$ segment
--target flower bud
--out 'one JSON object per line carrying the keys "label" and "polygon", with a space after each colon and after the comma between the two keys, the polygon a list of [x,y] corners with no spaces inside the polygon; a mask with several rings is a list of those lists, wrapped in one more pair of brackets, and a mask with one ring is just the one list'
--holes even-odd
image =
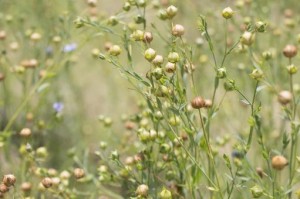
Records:
{"label": "flower bud", "polygon": [[263,191],[261,187],[260,189],[260,187],[256,185],[250,189],[253,197],[256,198],[258,198],[262,196],[263,195]]}
{"label": "flower bud", "polygon": [[172,195],[171,191],[170,191],[165,188],[163,188],[163,189],[159,194],[159,198],[162,199],[172,199]]}
{"label": "flower bud", "polygon": [[80,28],[84,26],[84,22],[82,18],[81,17],[77,17],[74,21],[74,23],[76,28]]}
{"label": "flower bud", "polygon": [[205,101],[202,97],[198,96],[199,97],[195,97],[191,102],[191,106],[195,109],[199,109],[205,107]]}
{"label": "flower bud", "polygon": [[48,152],[46,148],[47,147],[41,147],[37,148],[36,152],[36,156],[39,158],[46,158],[48,156]]}
{"label": "flower bud", "polygon": [[120,46],[116,45],[112,45],[114,46],[111,46],[109,50],[109,54],[113,56],[117,56],[120,55],[122,50],[121,50]]}
{"label": "flower bud", "polygon": [[16,177],[12,174],[7,174],[6,176],[5,174],[2,180],[2,184],[3,183],[8,187],[9,187],[14,185],[16,181]]}
{"label": "flower bud", "polygon": [[179,24],[177,24],[173,26],[172,31],[172,35],[176,36],[177,37],[182,37],[180,36],[184,35],[185,30],[183,26]]}
{"label": "flower bud", "polygon": [[150,48],[149,48],[145,51],[144,55],[145,59],[151,62],[155,57],[156,55],[156,51],[154,49]]}
{"label": "flower bud", "polygon": [[292,93],[290,91],[286,90],[282,91],[278,94],[278,101],[283,105],[285,105],[291,102],[293,98]]}
{"label": "flower bud", "polygon": [[229,7],[226,7],[224,10],[223,8],[222,15],[225,19],[229,19],[232,18],[233,14],[234,14],[233,10]]}
{"label": "flower bud", "polygon": [[146,197],[147,196],[149,191],[149,187],[147,185],[143,184],[142,184],[138,186],[136,190],[136,194],[140,197]]}
{"label": "flower bud", "polygon": [[26,138],[28,138],[31,134],[31,130],[28,128],[23,128],[20,133],[20,136]]}
{"label": "flower bud", "polygon": [[273,55],[272,56],[272,52],[268,51],[264,51],[262,54],[263,58],[266,60],[270,60],[271,59]]}
{"label": "flower bud", "polygon": [[226,69],[227,68],[221,67],[223,68],[218,68],[217,71],[217,77],[221,79],[225,78],[227,76]]}
{"label": "flower bud", "polygon": [[159,10],[158,17],[162,20],[164,20],[168,19],[168,15],[166,11],[164,10]]}
{"label": "flower bud", "polygon": [[84,177],[85,175],[85,171],[81,168],[75,168],[73,172],[74,175],[76,179],[80,179]]}
{"label": "flower bud", "polygon": [[174,73],[176,70],[176,64],[174,63],[168,62],[165,67],[166,72],[169,73]]}
{"label": "flower bud", "polygon": [[255,39],[255,34],[251,32],[247,31],[245,31],[242,36],[241,39],[241,43],[244,45],[251,46]]}
{"label": "flower bud", "polygon": [[52,179],[48,177],[45,178],[41,181],[42,185],[46,188],[50,188],[53,184]]}
{"label": "flower bud", "polygon": [[166,9],[166,12],[169,18],[172,19],[175,15],[176,17],[177,11],[178,13],[178,8],[172,5],[170,6]]}
{"label": "flower bud", "polygon": [[125,11],[129,11],[131,8],[131,6],[129,2],[125,2],[125,4],[123,6],[123,10]]}
{"label": "flower bud", "polygon": [[162,68],[158,68],[160,67],[156,68],[153,70],[153,74],[156,79],[157,80],[161,79],[162,75],[163,77],[163,72]]}
{"label": "flower bud", "polygon": [[254,69],[250,75],[253,79],[257,80],[261,80],[259,79],[263,78],[263,72],[262,71],[258,69]]}
{"label": "flower bud", "polygon": [[272,159],[272,163],[271,163],[273,168],[276,170],[281,170],[286,166],[288,165],[288,161],[287,160],[284,156],[278,155],[274,156]]}
{"label": "flower bud", "polygon": [[261,32],[265,32],[267,24],[266,26],[266,23],[262,22],[263,21],[258,21],[257,23],[256,21],[255,27],[257,31],[263,33]]}
{"label": "flower bud", "polygon": [[175,63],[179,61],[180,59],[179,54],[176,52],[170,52],[168,56],[168,61],[172,63]]}
{"label": "flower bud", "polygon": [[114,150],[116,151],[112,151],[111,154],[111,159],[114,160],[118,160],[119,159],[119,155],[118,151]]}
{"label": "flower bud", "polygon": [[292,65],[289,65],[286,67],[290,75],[291,74],[292,75],[297,73],[298,69],[294,64],[290,64]]}
{"label": "flower bud", "polygon": [[290,58],[294,57],[294,55],[295,57],[297,53],[297,49],[296,46],[292,45],[286,45],[284,49],[283,48],[283,53],[285,57]]}
{"label": "flower bud", "polygon": [[108,22],[107,23],[112,26],[114,26],[118,24],[119,22],[116,16],[111,16],[108,20]]}

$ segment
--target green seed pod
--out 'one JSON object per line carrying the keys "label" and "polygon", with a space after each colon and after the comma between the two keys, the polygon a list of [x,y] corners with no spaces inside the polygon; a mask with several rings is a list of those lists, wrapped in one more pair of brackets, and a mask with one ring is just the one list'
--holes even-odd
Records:
{"label": "green seed pod", "polygon": [[250,189],[253,197],[256,198],[258,198],[262,196],[263,195],[263,191],[262,188],[257,185],[254,186]]}
{"label": "green seed pod", "polygon": [[36,156],[39,158],[46,158],[48,156],[48,152],[46,148],[47,147],[41,147],[37,148],[36,152]]}
{"label": "green seed pod", "polygon": [[225,78],[227,75],[226,68],[222,67],[223,68],[218,68],[217,71],[217,77],[221,79]]}
{"label": "green seed pod", "polygon": [[262,55],[265,60],[268,60],[272,59],[273,55],[272,57],[272,52],[268,51],[264,51],[262,54]]}
{"label": "green seed pod", "polygon": [[123,6],[123,10],[127,12],[128,11],[131,9],[131,6],[129,2],[125,2]]}
{"label": "green seed pod", "polygon": [[75,21],[74,19],[74,23],[76,28],[80,28],[84,26],[84,22],[82,18],[81,17],[77,17]]}
{"label": "green seed pod", "polygon": [[167,10],[159,10],[158,15],[158,16],[161,20],[165,20],[168,19],[168,15],[166,11]]}
{"label": "green seed pod", "polygon": [[119,22],[116,16],[111,16],[108,20],[108,25],[114,26],[118,24]]}
{"label": "green seed pod", "polygon": [[134,17],[134,20],[136,24],[140,24],[145,22],[145,18],[143,16],[139,15],[138,15]]}
{"label": "green seed pod", "polygon": [[156,55],[156,51],[151,48],[149,48],[145,51],[144,55],[145,59],[151,62],[155,57]]}
{"label": "green seed pod", "polygon": [[163,154],[170,152],[171,148],[170,145],[166,144],[168,143],[164,143],[160,145],[160,150],[159,148],[160,153],[165,153]]}
{"label": "green seed pod", "polygon": [[263,33],[261,32],[265,32],[267,24],[261,21],[257,21],[259,22],[256,22],[255,27],[257,31]]}
{"label": "green seed pod", "polygon": [[163,75],[163,69],[161,68],[156,68],[153,70],[153,74],[156,79],[157,80],[161,79]]}
{"label": "green seed pod", "polygon": [[235,81],[233,80],[229,80],[229,81],[224,83],[224,89],[227,91],[233,91],[235,88]]}
{"label": "green seed pod", "polygon": [[229,19],[232,18],[233,14],[234,14],[233,10],[229,7],[226,7],[224,10],[223,8],[222,15],[225,19]]}
{"label": "green seed pod", "polygon": [[129,36],[135,41],[142,41],[144,38],[144,32],[140,30],[136,30]]}
{"label": "green seed pod", "polygon": [[113,56],[117,56],[121,54],[122,50],[121,50],[120,46],[116,45],[113,45],[109,50],[109,54]]}
{"label": "green seed pod", "polygon": [[114,160],[119,160],[119,156],[118,151],[114,150],[116,151],[112,151],[111,154],[111,159]]}
{"label": "green seed pod", "polygon": [[170,52],[168,56],[168,61],[172,63],[175,63],[179,61],[180,59],[180,57],[178,53],[176,52]]}
{"label": "green seed pod", "polygon": [[255,39],[255,34],[251,32],[247,31],[245,31],[242,36],[241,38],[241,42],[243,45],[247,45],[248,46],[252,45]]}
{"label": "green seed pod", "polygon": [[254,69],[250,75],[253,79],[257,80],[261,80],[263,77],[263,72],[262,71],[258,69]]}
{"label": "green seed pod", "polygon": [[166,9],[166,12],[169,18],[172,19],[175,15],[176,17],[177,11],[178,13],[178,8],[172,5],[170,6]]}
{"label": "green seed pod", "polygon": [[297,73],[298,69],[294,64],[290,64],[292,65],[289,65],[286,67],[288,71],[288,73],[292,75]]}

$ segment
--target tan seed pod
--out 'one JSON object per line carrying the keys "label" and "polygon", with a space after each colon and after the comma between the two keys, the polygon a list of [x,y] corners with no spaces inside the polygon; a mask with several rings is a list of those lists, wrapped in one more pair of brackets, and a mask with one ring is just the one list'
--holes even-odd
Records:
{"label": "tan seed pod", "polygon": [[146,197],[147,196],[149,191],[149,187],[147,185],[143,184],[142,184],[138,186],[136,190],[136,194],[141,197]]}
{"label": "tan seed pod", "polygon": [[293,97],[291,92],[287,90],[283,90],[285,91],[281,91],[278,95],[278,101],[283,105],[285,105],[291,102]]}
{"label": "tan seed pod", "polygon": [[281,170],[286,166],[288,165],[288,162],[286,158],[285,157],[280,155],[277,155],[273,157],[272,160],[272,167],[276,170]]}
{"label": "tan seed pod", "polygon": [[81,168],[75,168],[73,172],[74,175],[76,179],[79,179],[84,177],[85,175],[85,171]]}
{"label": "tan seed pod", "polygon": [[45,178],[41,181],[42,185],[46,188],[50,188],[53,184],[52,179],[48,177]]}
{"label": "tan seed pod", "polygon": [[27,192],[31,191],[32,187],[32,184],[29,182],[23,182],[21,185],[21,189],[23,192]]}
{"label": "tan seed pod", "polygon": [[195,109],[199,109],[205,107],[205,101],[202,97],[198,96],[199,97],[195,97],[191,102],[191,106]]}
{"label": "tan seed pod", "polygon": [[283,48],[283,53],[285,57],[290,58],[294,57],[295,55],[296,57],[297,51],[297,47],[293,45],[286,45],[284,49]]}
{"label": "tan seed pod", "polygon": [[5,185],[9,187],[14,185],[16,181],[16,177],[12,174],[7,174],[6,176],[5,174],[2,180],[2,181]]}
{"label": "tan seed pod", "polygon": [[23,128],[20,132],[20,136],[26,138],[31,136],[31,130],[28,128]]}

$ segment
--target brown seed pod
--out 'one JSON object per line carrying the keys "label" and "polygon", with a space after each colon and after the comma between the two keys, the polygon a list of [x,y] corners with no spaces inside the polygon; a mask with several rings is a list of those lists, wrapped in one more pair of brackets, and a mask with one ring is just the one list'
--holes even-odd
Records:
{"label": "brown seed pod", "polygon": [[281,91],[278,95],[278,101],[283,105],[285,105],[291,102],[293,97],[291,92],[287,90],[283,90],[285,91]]}
{"label": "brown seed pod", "polygon": [[6,37],[6,32],[2,30],[1,32],[0,30],[0,40],[4,40]]}
{"label": "brown seed pod", "polygon": [[195,109],[199,109],[205,107],[205,101],[202,97],[198,96],[199,97],[195,97],[191,102],[191,106]]}
{"label": "brown seed pod", "polygon": [[2,73],[0,73],[0,82],[4,80],[5,79],[5,75]]}
{"label": "brown seed pod", "polygon": [[6,176],[5,174],[2,180],[2,181],[5,185],[9,187],[14,185],[16,181],[16,177],[12,174],[7,174]]}
{"label": "brown seed pod", "polygon": [[284,49],[283,48],[283,53],[285,57],[290,58],[294,57],[294,55],[295,57],[297,53],[297,49],[296,46],[292,45],[286,45]]}
{"label": "brown seed pod", "polygon": [[9,191],[9,187],[2,183],[1,185],[0,183],[0,193],[5,193]]}
{"label": "brown seed pod", "polygon": [[48,177],[45,178],[41,181],[42,185],[46,188],[50,188],[53,184],[52,179]]}
{"label": "brown seed pod", "polygon": [[258,167],[256,169],[257,174],[261,177],[259,178],[263,178],[264,173],[262,168]]}
{"label": "brown seed pod", "polygon": [[272,167],[276,170],[281,170],[286,166],[288,165],[288,162],[286,158],[285,157],[280,155],[277,155],[273,157],[272,160]]}
{"label": "brown seed pod", "polygon": [[145,32],[144,34],[143,41],[147,43],[151,43],[152,39],[153,41],[153,36],[151,32]]}
{"label": "brown seed pod", "polygon": [[75,168],[73,172],[74,175],[76,179],[79,179],[84,177],[85,175],[85,171],[81,168]]}

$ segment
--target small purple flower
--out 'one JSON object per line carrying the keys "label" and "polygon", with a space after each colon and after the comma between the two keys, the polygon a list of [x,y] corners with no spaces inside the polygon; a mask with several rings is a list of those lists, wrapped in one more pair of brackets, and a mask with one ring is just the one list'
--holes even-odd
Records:
{"label": "small purple flower", "polygon": [[75,43],[69,43],[71,44],[66,44],[63,48],[63,52],[68,53],[73,51],[76,50],[77,46],[77,44]]}
{"label": "small purple flower", "polygon": [[64,104],[61,102],[55,102],[53,105],[53,109],[58,113],[62,112],[63,108],[64,108]]}

